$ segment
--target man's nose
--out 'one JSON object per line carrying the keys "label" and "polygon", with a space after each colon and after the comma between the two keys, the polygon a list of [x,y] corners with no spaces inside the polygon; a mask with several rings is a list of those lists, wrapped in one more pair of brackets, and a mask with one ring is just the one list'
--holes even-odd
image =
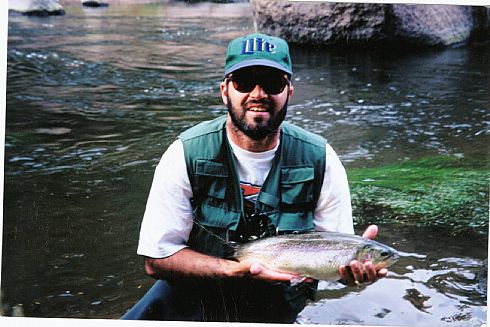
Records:
{"label": "man's nose", "polygon": [[260,85],[261,84],[256,84],[254,88],[250,93],[250,97],[255,98],[262,98],[267,97],[267,94]]}

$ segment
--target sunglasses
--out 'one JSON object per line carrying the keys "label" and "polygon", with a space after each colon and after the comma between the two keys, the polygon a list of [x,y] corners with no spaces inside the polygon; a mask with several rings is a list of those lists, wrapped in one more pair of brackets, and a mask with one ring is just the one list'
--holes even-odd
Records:
{"label": "sunglasses", "polygon": [[276,95],[282,93],[287,84],[288,86],[290,81],[281,74],[275,73],[264,74],[260,74],[249,72],[241,72],[234,74],[230,75],[229,79],[233,83],[233,87],[238,91],[242,93],[249,93],[255,88],[257,84],[261,86],[265,93],[272,95]]}

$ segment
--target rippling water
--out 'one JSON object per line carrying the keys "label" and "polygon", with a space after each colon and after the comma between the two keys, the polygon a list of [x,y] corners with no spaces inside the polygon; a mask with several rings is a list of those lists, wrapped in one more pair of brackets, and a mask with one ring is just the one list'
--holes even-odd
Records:
{"label": "rippling water", "polygon": [[[171,3],[166,5],[113,6],[103,9],[66,8],[66,16],[41,18],[10,15],[9,21],[5,163],[4,239],[2,261],[2,293],[9,308],[21,303],[26,316],[118,318],[147,290],[152,281],[144,275],[142,259],[135,255],[140,223],[155,166],[166,148],[181,131],[199,122],[226,113],[218,94],[228,40],[254,30],[247,3],[190,5]],[[488,161],[490,60],[488,43],[441,51],[398,51],[382,49],[355,51],[292,47],[295,93],[289,108],[289,120],[327,137],[347,167],[366,167],[437,154],[446,154],[478,161]],[[487,239],[457,239],[439,230],[403,229],[382,225],[380,239],[405,253],[389,277],[369,286],[356,289],[324,284],[317,300],[306,308],[300,317],[303,322],[317,323],[448,326],[479,326],[486,316]]]}

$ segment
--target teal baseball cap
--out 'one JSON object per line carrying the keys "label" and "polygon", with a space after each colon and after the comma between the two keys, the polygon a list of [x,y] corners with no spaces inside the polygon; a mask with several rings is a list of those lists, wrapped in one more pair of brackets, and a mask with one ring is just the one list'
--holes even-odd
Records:
{"label": "teal baseball cap", "polygon": [[281,38],[259,33],[254,33],[247,36],[237,38],[231,41],[228,46],[225,64],[225,70],[224,75],[226,76],[232,72],[241,68],[253,66],[264,66],[276,68],[292,75],[292,65],[289,51],[289,47],[286,41]]}

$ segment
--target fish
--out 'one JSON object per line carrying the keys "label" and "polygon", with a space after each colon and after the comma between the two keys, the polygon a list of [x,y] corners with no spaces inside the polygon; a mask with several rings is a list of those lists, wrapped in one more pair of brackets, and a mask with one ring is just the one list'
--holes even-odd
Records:
{"label": "fish", "polygon": [[392,265],[399,257],[398,251],[379,242],[355,235],[335,232],[311,232],[313,233],[279,235],[258,239],[235,247],[233,257],[238,261],[246,260],[260,263],[266,267],[273,270],[297,274],[303,277],[308,277],[319,280],[335,281],[341,278],[338,271],[340,265],[347,265],[353,260],[357,260],[361,265],[367,261],[371,261],[377,270]]}

